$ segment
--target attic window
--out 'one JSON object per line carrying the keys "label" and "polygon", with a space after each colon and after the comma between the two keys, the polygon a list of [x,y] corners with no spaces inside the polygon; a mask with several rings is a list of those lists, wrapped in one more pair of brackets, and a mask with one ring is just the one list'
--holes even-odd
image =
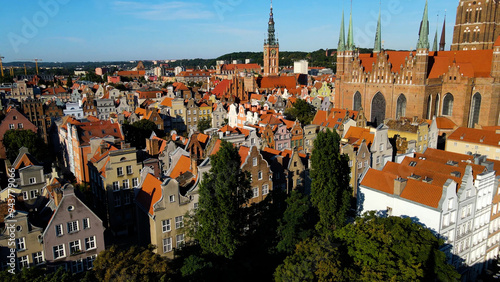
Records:
{"label": "attic window", "polygon": [[114,130],[115,134],[117,131],[115,128]]}
{"label": "attic window", "polygon": [[105,134],[105,130],[102,130],[102,134]]}
{"label": "attic window", "polygon": [[414,161],[411,161],[409,164],[409,166],[414,167],[418,164]]}
{"label": "attic window", "polygon": [[68,206],[68,211],[73,211],[74,210],[74,206],[70,205],[72,206]]}

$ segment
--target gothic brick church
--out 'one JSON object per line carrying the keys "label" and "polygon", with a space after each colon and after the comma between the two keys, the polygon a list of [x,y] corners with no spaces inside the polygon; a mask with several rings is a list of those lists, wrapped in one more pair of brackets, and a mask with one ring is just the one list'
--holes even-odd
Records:
{"label": "gothic brick church", "polygon": [[[384,119],[415,116],[430,119],[434,116],[444,116],[449,118],[459,126],[470,127],[500,125],[500,36],[500,5],[498,0],[485,1],[483,12],[462,15],[465,6],[475,11],[480,5],[475,1],[464,1],[460,0],[454,37],[453,51],[437,51],[436,35],[432,50],[430,51],[428,11],[426,3],[416,49],[411,51],[383,51],[381,44],[381,35],[380,16],[376,34],[373,54],[359,54],[354,45],[352,14],[349,20],[347,42],[344,33],[344,16],[342,20],[337,57],[337,69],[335,103],[335,107],[358,110],[362,107],[370,121],[376,124],[382,123]],[[494,23],[482,23],[478,25],[481,32],[473,35],[463,43],[464,27],[474,30],[476,26],[466,23],[473,20],[482,21],[494,20]],[[444,46],[444,35],[440,45]]]}

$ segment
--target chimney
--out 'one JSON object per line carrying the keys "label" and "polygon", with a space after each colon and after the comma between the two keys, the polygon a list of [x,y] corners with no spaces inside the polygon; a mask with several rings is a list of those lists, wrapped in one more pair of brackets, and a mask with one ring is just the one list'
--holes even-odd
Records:
{"label": "chimney", "polygon": [[191,164],[190,168],[193,175],[196,176],[197,176],[198,172],[198,158],[193,154],[191,154]]}
{"label": "chimney", "polygon": [[105,150],[106,152],[107,145],[105,141],[102,141],[100,145],[100,153],[103,154],[104,154]]}
{"label": "chimney", "polygon": [[56,189],[53,189],[53,193],[54,203],[56,207],[58,207],[62,199],[63,195],[62,189],[58,188],[54,188]]}
{"label": "chimney", "polygon": [[400,196],[404,189],[407,183],[407,180],[403,178],[399,177],[395,179],[394,180],[394,190],[393,194],[397,196]]}

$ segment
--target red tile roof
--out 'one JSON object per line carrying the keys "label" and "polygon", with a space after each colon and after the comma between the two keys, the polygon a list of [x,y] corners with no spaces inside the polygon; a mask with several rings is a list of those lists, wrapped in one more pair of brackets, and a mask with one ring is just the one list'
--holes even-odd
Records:
{"label": "red tile roof", "polygon": [[436,122],[438,129],[453,129],[457,126],[456,125],[453,121],[446,117],[437,117],[436,120]]}
{"label": "red tile roof", "polygon": [[455,62],[460,68],[460,72],[464,74],[467,77],[490,77],[493,57],[493,50],[468,50],[462,51],[448,51],[430,52],[429,56],[433,57],[434,62],[431,66],[431,70],[429,74],[429,78],[437,78],[448,72],[449,67]]}
{"label": "red tile roof", "polygon": [[189,157],[182,155],[178,161],[174,168],[169,176],[169,177],[174,179],[178,177],[184,173],[188,171],[190,171],[191,161]]}
{"label": "red tile roof", "polygon": [[222,70],[256,70],[260,71],[261,69],[261,67],[257,64],[225,64],[222,66]]}
{"label": "red tile roof", "polygon": [[448,138],[449,140],[453,140],[470,143],[482,144],[490,146],[500,147],[500,134],[498,134],[494,131],[480,129],[476,129],[463,127],[460,127],[452,133]]}
{"label": "red tile roof", "polygon": [[288,89],[292,89],[296,88],[297,84],[296,77],[294,76],[270,76],[268,77],[264,77],[259,80],[258,81],[260,85],[260,88],[266,89],[270,89],[284,87]]}
{"label": "red tile roof", "polygon": [[161,199],[162,195],[162,191],[161,186],[162,182],[149,173],[145,179],[140,190],[139,191],[137,197],[137,201],[141,206],[147,210],[150,215],[154,215],[154,205]]}
{"label": "red tile roof", "polygon": [[231,84],[231,80],[224,80],[220,82],[211,92],[219,98],[226,93],[229,89]]}

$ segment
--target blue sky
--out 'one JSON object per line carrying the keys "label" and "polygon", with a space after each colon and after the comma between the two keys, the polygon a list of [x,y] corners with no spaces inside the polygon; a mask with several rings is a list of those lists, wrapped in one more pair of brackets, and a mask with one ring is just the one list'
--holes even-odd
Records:
{"label": "blue sky", "polygon": [[[162,0],[21,0],[11,1],[3,0],[0,21],[0,52],[6,62],[23,59],[38,58],[44,61],[100,61],[150,59],[213,58],[234,51],[261,51],[266,34],[270,2],[265,0],[176,0],[172,1]],[[351,1],[324,1],[275,0],[273,5],[277,31],[282,51],[312,51],[322,48],[337,47],[342,9],[346,12],[346,29]],[[414,49],[418,38],[418,30],[426,0],[383,0],[381,5],[382,15],[382,38],[386,49]],[[379,8],[379,1],[353,0],[353,19],[356,45],[362,47],[372,47]],[[437,25],[439,12],[439,35],[445,11],[447,9],[447,50],[451,42],[458,0],[430,0],[429,5],[430,37],[431,45]]]}

